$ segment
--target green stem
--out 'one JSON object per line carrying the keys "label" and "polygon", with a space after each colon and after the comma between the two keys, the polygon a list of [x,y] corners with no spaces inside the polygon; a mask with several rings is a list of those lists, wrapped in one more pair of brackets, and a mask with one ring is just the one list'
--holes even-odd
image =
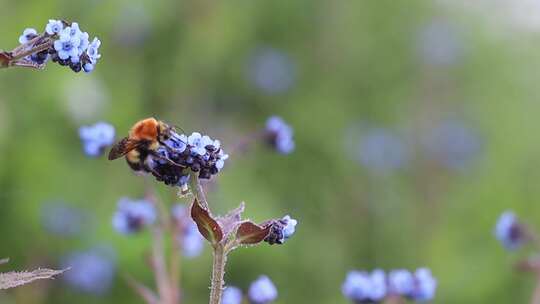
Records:
{"label": "green stem", "polygon": [[209,304],[220,304],[223,291],[224,282],[225,264],[226,266],[227,255],[222,244],[216,244],[213,251],[213,266],[212,273],[211,288]]}
{"label": "green stem", "polygon": [[195,172],[191,172],[190,177],[190,187],[193,194],[199,203],[203,208],[208,209],[209,207],[207,200],[202,187],[200,183],[199,179],[197,175],[199,173]]}

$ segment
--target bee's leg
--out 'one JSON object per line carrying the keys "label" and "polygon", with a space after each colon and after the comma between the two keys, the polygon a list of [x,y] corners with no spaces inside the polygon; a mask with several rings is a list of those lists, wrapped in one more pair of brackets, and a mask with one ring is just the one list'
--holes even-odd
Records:
{"label": "bee's leg", "polygon": [[171,164],[172,165],[183,168],[186,168],[186,166],[179,164],[175,162],[167,157],[157,154],[159,153],[152,152],[152,155],[157,158],[164,160],[165,160]]}

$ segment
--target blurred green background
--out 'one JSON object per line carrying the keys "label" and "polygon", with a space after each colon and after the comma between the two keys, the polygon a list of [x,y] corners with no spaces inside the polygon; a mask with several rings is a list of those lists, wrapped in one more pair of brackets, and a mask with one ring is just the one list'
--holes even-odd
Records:
{"label": "blurred green background", "polygon": [[[5,49],[14,48],[23,29],[30,26],[42,30],[50,17],[78,21],[82,29],[101,39],[103,57],[92,74],[77,74],[51,62],[43,72],[17,68],[0,71],[0,257],[12,258],[1,270],[59,266],[63,255],[103,247],[114,260],[116,273],[110,290],[97,296],[70,289],[61,279],[0,293],[1,303],[141,303],[122,278],[125,273],[151,285],[153,279],[144,259],[150,242],[148,231],[130,238],[116,234],[110,220],[120,196],[139,197],[144,194],[144,179],[131,173],[125,163],[85,157],[77,134],[79,126],[107,120],[117,128],[117,136],[123,136],[135,121],[152,115],[190,131],[199,130],[222,140],[225,150],[264,125],[267,116],[280,115],[295,129],[296,152],[282,156],[261,145],[231,156],[208,196],[219,214],[245,200],[247,217],[259,221],[289,213],[300,221],[295,235],[285,246],[258,246],[231,253],[225,280],[246,290],[250,282],[261,274],[267,274],[279,289],[279,303],[347,303],[339,290],[348,270],[429,267],[439,282],[435,303],[527,303],[534,285],[534,277],[514,272],[511,265],[529,251],[509,254],[495,240],[491,231],[500,212],[510,208],[534,227],[540,227],[539,146],[540,87],[537,83],[540,64],[540,6],[532,1],[498,1],[496,8],[487,1],[312,1],[215,1],[67,0],[23,1],[0,0],[0,46]],[[201,256],[182,262],[182,283],[187,303],[206,303],[212,259],[208,247]],[[79,233],[66,236],[53,234],[45,227],[43,218],[51,206],[60,202],[82,214]],[[167,205],[177,201],[174,189],[152,182]]]}

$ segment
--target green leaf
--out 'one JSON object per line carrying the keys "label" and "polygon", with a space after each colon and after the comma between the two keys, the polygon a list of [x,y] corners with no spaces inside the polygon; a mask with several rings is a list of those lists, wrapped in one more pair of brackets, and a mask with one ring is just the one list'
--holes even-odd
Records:
{"label": "green leaf", "polygon": [[197,225],[199,232],[213,245],[219,243],[223,238],[223,233],[222,229],[216,219],[213,218],[208,210],[202,207],[196,199],[195,199],[192,205],[191,210],[191,216]]}

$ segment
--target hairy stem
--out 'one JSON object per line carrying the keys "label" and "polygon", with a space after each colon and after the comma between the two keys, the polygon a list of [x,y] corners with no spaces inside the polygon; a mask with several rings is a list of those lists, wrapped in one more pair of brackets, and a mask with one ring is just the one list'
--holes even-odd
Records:
{"label": "hairy stem", "polygon": [[540,304],[540,274],[538,275],[537,276],[537,283],[532,296],[530,304]]}
{"label": "hairy stem", "polygon": [[193,194],[201,206],[205,208],[206,209],[210,208],[209,207],[207,200],[202,187],[200,183],[199,179],[197,175],[199,173],[193,171],[190,175],[190,187]]}
{"label": "hairy stem", "polygon": [[211,290],[209,304],[220,304],[223,291],[225,267],[226,263],[227,255],[222,244],[216,244],[213,249],[213,264],[211,286]]}

